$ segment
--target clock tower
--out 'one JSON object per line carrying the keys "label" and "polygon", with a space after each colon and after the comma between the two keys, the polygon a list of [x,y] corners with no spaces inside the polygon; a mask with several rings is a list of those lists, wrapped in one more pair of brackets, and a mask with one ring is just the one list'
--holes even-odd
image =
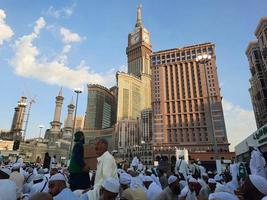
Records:
{"label": "clock tower", "polygon": [[141,13],[141,5],[139,5],[137,9],[137,20],[133,32],[129,33],[128,38],[128,47],[126,48],[126,52],[128,60],[128,72],[129,74],[133,74],[139,77],[141,77],[141,75],[151,75],[150,64],[150,56],[152,52],[152,47],[150,41],[150,34],[147,29],[143,27]]}

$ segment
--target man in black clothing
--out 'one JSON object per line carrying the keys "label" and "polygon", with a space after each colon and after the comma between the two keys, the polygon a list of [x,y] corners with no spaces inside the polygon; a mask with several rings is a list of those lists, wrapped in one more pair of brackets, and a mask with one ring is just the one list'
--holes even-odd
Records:
{"label": "man in black clothing", "polygon": [[46,152],[45,155],[43,165],[43,169],[47,168],[49,171],[50,167],[51,157],[50,157],[48,152]]}
{"label": "man in black clothing", "polygon": [[70,188],[73,192],[73,190],[82,189],[86,189],[90,187],[90,183],[89,170],[84,161],[84,146],[83,148],[84,140],[84,136],[83,132],[79,131],[75,133],[75,137],[74,140],[75,144],[73,148],[72,154],[69,167],[70,176],[69,179]]}

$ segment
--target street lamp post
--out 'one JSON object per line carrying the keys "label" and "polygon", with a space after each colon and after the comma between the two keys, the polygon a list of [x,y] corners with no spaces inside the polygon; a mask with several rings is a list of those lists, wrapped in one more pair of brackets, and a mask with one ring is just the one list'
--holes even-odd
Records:
{"label": "street lamp post", "polygon": [[214,145],[214,150],[216,162],[216,166],[217,172],[218,172],[220,164],[219,162],[220,162],[218,153],[218,149],[216,137],[214,124],[213,119],[212,113],[212,109],[210,100],[209,87],[206,71],[206,63],[208,63],[211,59],[211,55],[206,54],[202,54],[197,56],[196,61],[197,62],[201,64],[203,64],[204,68],[204,72],[206,84],[207,99],[209,108],[209,112],[211,119],[212,136],[212,140]]}
{"label": "street lamp post", "polygon": [[39,138],[41,138],[42,129],[44,128],[44,125],[39,125],[39,130],[40,128],[39,133]]}
{"label": "street lamp post", "polygon": [[72,145],[73,146],[74,135],[76,120],[77,111],[78,101],[78,97],[81,92],[82,94],[82,89],[80,88],[75,88],[74,91],[76,94],[76,98],[75,109],[74,118],[72,132],[71,144],[69,150],[69,160],[71,156]]}

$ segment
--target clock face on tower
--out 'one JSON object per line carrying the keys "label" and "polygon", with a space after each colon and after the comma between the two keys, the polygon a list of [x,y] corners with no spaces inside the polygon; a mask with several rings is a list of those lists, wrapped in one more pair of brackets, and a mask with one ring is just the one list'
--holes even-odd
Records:
{"label": "clock face on tower", "polygon": [[139,32],[136,33],[131,36],[131,44],[135,44],[140,41],[140,36]]}

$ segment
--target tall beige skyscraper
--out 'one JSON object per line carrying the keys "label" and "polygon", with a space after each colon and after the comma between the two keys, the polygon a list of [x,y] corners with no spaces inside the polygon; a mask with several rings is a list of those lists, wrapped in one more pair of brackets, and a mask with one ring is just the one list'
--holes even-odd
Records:
{"label": "tall beige skyscraper", "polygon": [[[116,132],[117,134],[118,146],[119,152],[123,157],[130,158],[134,156],[140,156],[144,151],[141,147],[142,140],[146,140],[147,143],[148,137],[144,138],[142,130],[146,131],[146,136],[151,135],[151,131],[146,122],[149,122],[149,119],[143,120],[141,125],[142,111],[145,113],[151,110],[151,80],[150,57],[152,50],[149,31],[143,26],[141,12],[141,6],[139,5],[137,9],[137,17],[135,26],[133,31],[128,34],[128,45],[126,50],[128,65],[128,72],[117,72],[116,78],[117,78],[118,95],[117,114]],[[144,163],[153,162],[148,158],[144,158]],[[147,114],[143,114],[144,117],[150,117],[151,115]],[[146,125],[142,128],[142,125]]]}
{"label": "tall beige skyscraper", "polygon": [[[228,151],[229,144],[227,138],[221,99],[220,89],[218,79],[216,62],[215,45],[211,43],[205,43],[185,47],[153,52],[151,58],[152,80],[152,100],[153,108],[154,126],[153,133],[155,150],[166,147],[170,149],[176,148],[185,148],[192,151],[214,151],[214,145],[212,139],[213,133],[212,120],[219,151]],[[205,53],[211,55],[211,60],[204,65],[200,63],[196,62],[196,56]],[[211,103],[211,113],[209,107],[208,95]]]}
{"label": "tall beige skyscraper", "polygon": [[128,35],[128,45],[126,49],[127,58],[128,62],[128,73],[118,72],[117,75],[118,97],[118,101],[117,120],[136,119],[140,116],[143,109],[151,108],[151,79],[150,60],[150,56],[152,52],[152,47],[150,41],[150,34],[147,29],[143,26],[142,22],[141,13],[141,6],[139,5],[137,9],[137,18],[134,30]]}

